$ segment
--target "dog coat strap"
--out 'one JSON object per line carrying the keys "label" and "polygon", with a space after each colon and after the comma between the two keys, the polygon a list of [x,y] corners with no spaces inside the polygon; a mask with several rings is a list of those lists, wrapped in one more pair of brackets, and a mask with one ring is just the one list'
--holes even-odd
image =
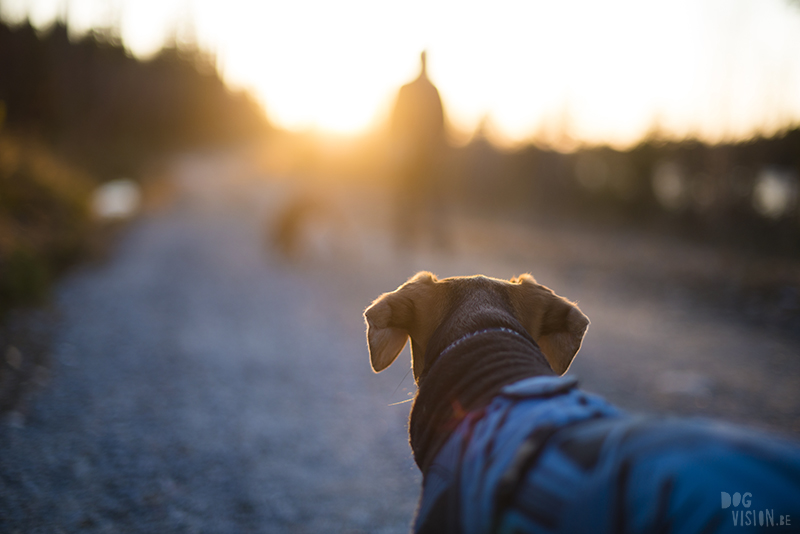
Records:
{"label": "dog coat strap", "polygon": [[533,376],[505,386],[499,393],[504,396],[513,399],[532,398],[546,398],[562,394],[577,387],[578,383],[578,379],[574,376]]}
{"label": "dog coat strap", "polygon": [[547,425],[535,429],[532,433],[520,446],[511,464],[499,480],[495,496],[494,518],[493,522],[495,530],[503,514],[512,503],[514,497],[520,485],[524,480],[524,476],[535,464],[549,438],[558,431],[559,427],[552,425]]}
{"label": "dog coat strap", "polygon": [[[539,458],[550,449],[554,439],[563,431],[578,423],[600,416],[615,416],[618,411],[600,399],[574,388],[575,380],[558,377],[538,377],[517,382],[503,389],[487,408],[483,417],[467,417],[436,456],[426,476],[417,524],[417,533],[422,525],[434,525],[435,519],[429,517],[435,507],[441,514],[448,501],[442,494],[458,495],[462,503],[456,508],[461,517],[460,524],[463,533],[492,532],[493,526],[500,526],[517,506],[516,497],[532,471],[539,465]],[[547,514],[557,511],[556,502],[553,507],[547,506]]]}

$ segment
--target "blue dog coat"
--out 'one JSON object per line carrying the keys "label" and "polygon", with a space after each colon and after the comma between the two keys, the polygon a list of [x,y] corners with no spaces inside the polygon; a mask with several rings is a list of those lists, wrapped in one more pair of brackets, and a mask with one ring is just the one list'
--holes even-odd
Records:
{"label": "blue dog coat", "polygon": [[704,420],[677,420],[628,416],[599,397],[578,390],[572,377],[536,376],[506,386],[482,409],[466,414],[425,471],[422,496],[414,526],[415,532],[436,533],[462,532],[467,534],[534,532],[550,533],[697,532],[750,532],[767,527],[769,532],[800,532],[800,450],[786,443],[762,438],[737,428]]}

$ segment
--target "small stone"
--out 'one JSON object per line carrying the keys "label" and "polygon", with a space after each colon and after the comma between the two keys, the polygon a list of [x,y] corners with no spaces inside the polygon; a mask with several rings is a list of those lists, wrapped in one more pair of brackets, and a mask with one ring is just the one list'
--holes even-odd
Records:
{"label": "small stone", "polygon": [[19,349],[13,346],[9,346],[6,351],[5,355],[5,359],[9,366],[16,370],[19,370],[22,364],[22,354]]}
{"label": "small stone", "polygon": [[657,379],[657,387],[662,393],[671,394],[683,395],[691,397],[705,397],[711,395],[712,383],[711,379],[704,375],[691,371],[666,371]]}
{"label": "small stone", "polygon": [[46,367],[41,365],[37,365],[33,376],[33,380],[36,385],[42,387],[48,383],[50,375],[49,369]]}
{"label": "small stone", "polygon": [[20,412],[15,410],[8,413],[6,417],[7,424],[12,428],[22,429],[25,425],[25,416]]}

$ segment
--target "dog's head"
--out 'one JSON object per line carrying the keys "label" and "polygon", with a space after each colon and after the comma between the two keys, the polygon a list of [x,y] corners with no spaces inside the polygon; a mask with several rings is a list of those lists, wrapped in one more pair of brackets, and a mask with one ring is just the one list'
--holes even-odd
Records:
{"label": "dog's head", "polygon": [[394,291],[380,295],[365,312],[368,344],[372,369],[377,373],[391,365],[405,346],[407,339],[411,337],[412,363],[415,378],[418,382],[425,365],[424,360],[429,343],[435,331],[446,321],[448,325],[460,325],[462,329],[475,317],[510,316],[520,324],[538,344],[553,371],[559,374],[565,373],[579,350],[589,323],[588,318],[572,303],[536,282],[532,276],[525,274],[507,281],[480,276],[438,279],[429,272],[420,272]]}

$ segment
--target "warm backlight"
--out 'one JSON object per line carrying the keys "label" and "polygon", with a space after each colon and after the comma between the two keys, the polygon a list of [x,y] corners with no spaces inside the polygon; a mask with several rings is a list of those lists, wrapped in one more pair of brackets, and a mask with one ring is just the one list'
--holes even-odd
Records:
{"label": "warm backlight", "polygon": [[140,56],[154,52],[166,39],[193,40],[216,54],[220,70],[232,85],[251,89],[263,103],[273,121],[286,128],[352,133],[362,132],[385,117],[399,85],[416,76],[419,51],[428,49],[430,77],[440,89],[451,124],[467,133],[483,122],[491,136],[504,141],[565,137],[624,145],[634,141],[654,127],[675,135],[695,134],[710,140],[747,136],[755,131],[770,132],[800,120],[800,7],[788,0],[626,0],[502,1],[489,2],[410,0],[388,2],[369,0],[254,2],[247,0],[118,0],[114,3],[4,0],[3,11],[11,19],[29,16],[39,25],[66,11],[70,26],[78,30],[94,25],[118,25],[127,45]]}

